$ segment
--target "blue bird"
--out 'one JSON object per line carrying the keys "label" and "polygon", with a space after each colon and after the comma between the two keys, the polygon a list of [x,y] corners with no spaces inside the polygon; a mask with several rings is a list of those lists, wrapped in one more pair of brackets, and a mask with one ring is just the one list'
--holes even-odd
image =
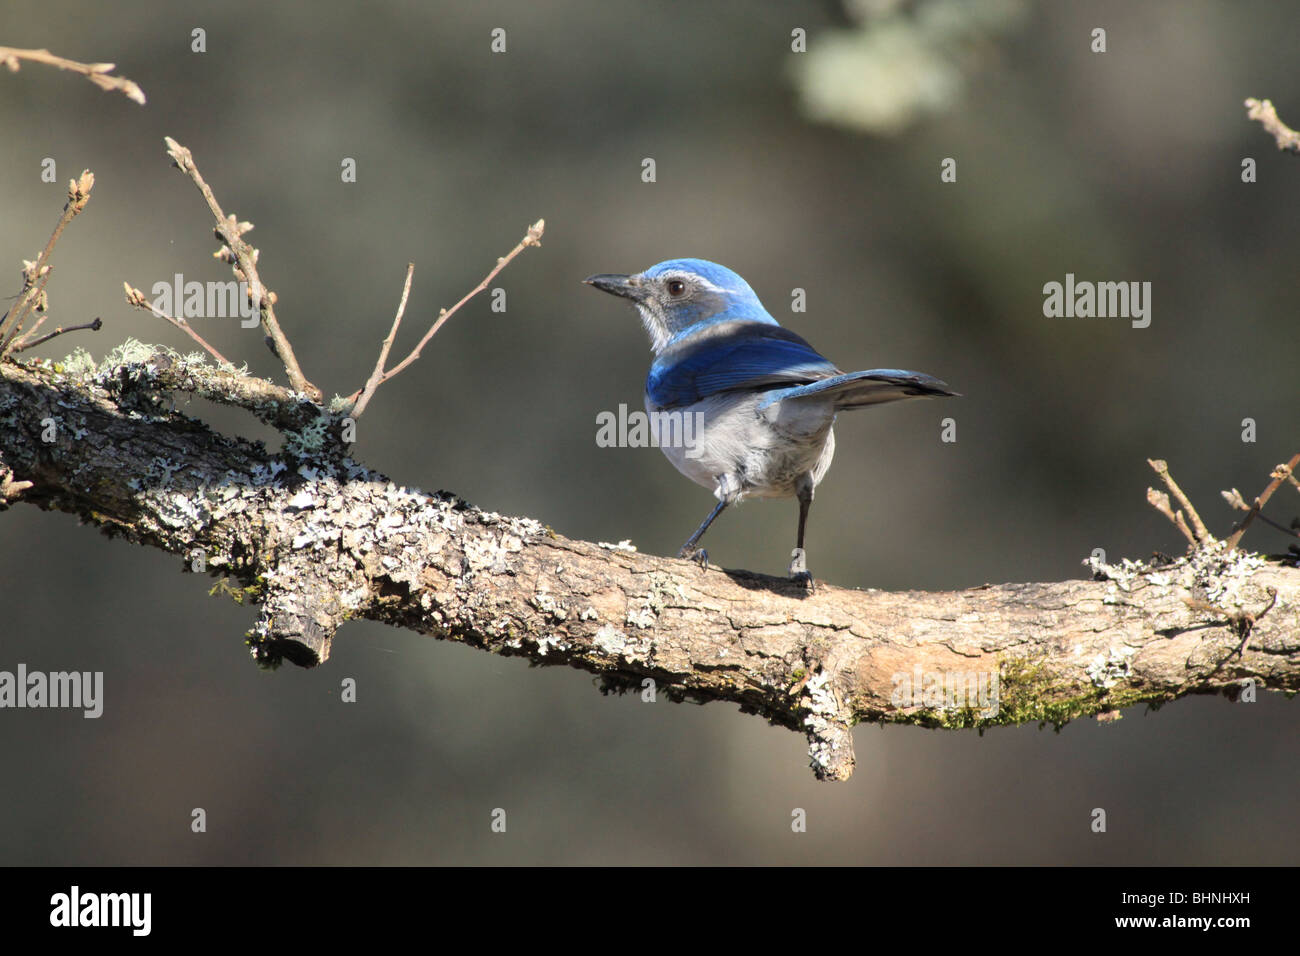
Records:
{"label": "blue bird", "polygon": [[[845,373],[811,347],[804,339],[779,325],[739,274],[705,259],[666,260],[636,275],[604,274],[590,276],[583,282],[633,302],[649,335],[654,356],[645,385],[645,405],[653,428],[671,429],[678,440],[658,441],[663,452],[680,472],[713,492],[719,503],[682,547],[679,556],[707,565],[708,555],[697,543],[724,508],[747,497],[796,497],[799,503],[798,533],[789,568],[790,578],[812,588],[804,547],[806,522],[815,489],[830,467],[835,447],[832,426],[838,411],[913,398],[957,395],[946,383],[923,373],[893,369],[876,369]],[[685,423],[672,422],[669,412],[685,416]]]}

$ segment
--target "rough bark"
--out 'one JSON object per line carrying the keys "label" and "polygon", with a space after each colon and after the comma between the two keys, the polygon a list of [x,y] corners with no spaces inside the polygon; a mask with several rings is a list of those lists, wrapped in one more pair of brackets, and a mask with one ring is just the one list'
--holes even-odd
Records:
{"label": "rough bark", "polygon": [[[347,458],[338,440],[340,420],[288,391],[241,377],[240,394],[216,371],[190,358],[145,351],[144,358],[98,368],[0,364],[0,503],[21,501],[74,513],[107,532],[184,557],[187,566],[232,579],[262,610],[247,639],[259,663],[314,665],[326,660],[335,631],[349,618],[362,617],[546,664],[564,664],[601,674],[610,690],[655,688],[673,699],[725,700],[808,736],[813,768],[820,778],[843,779],[853,771],[852,724],[880,720],[948,727],[978,727],[1029,721],[1060,723],[1088,714],[1110,719],[1131,703],[1158,704],[1189,693],[1300,689],[1300,569],[1215,545],[1160,566],[1093,563],[1093,580],[997,585],[940,593],[845,590],[821,584],[813,595],[786,581],[741,571],[702,570],[690,563],[562,537],[535,520],[487,513],[448,493],[402,488]],[[168,392],[177,389],[240,405],[286,431],[284,451],[221,435],[172,407]],[[962,692],[983,679],[994,693],[982,701]]]}

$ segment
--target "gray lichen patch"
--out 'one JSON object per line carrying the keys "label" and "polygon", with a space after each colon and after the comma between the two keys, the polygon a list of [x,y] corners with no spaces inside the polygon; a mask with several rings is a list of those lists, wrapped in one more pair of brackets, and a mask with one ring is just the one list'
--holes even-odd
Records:
{"label": "gray lichen patch", "polygon": [[631,636],[626,632],[606,622],[597,629],[592,639],[593,646],[603,654],[631,663],[647,662],[655,649],[655,642],[652,635]]}
{"label": "gray lichen patch", "polygon": [[804,683],[800,692],[804,714],[803,723],[808,737],[810,765],[819,779],[845,779],[852,771],[854,761],[851,729],[840,713],[841,709],[835,696],[829,673],[819,668]]}
{"label": "gray lichen patch", "polygon": [[465,548],[466,563],[470,572],[475,573],[485,572],[489,574],[497,574],[508,573],[510,566],[510,558],[523,550],[523,539],[506,528],[501,534],[476,536],[466,541]]}
{"label": "gray lichen patch", "polygon": [[607,623],[598,628],[593,637],[593,642],[598,650],[611,656],[618,656],[622,654],[628,643],[628,638],[625,632]]}
{"label": "gray lichen patch", "polygon": [[636,553],[637,549],[631,542],[630,539],[625,539],[617,543],[598,542],[598,547],[604,550],[621,551],[629,553]]}
{"label": "gray lichen patch", "polygon": [[1229,613],[1239,613],[1248,605],[1257,606],[1260,596],[1259,589],[1251,585],[1251,579],[1257,571],[1268,565],[1263,556],[1238,549],[1228,550],[1223,541],[1215,541],[1169,563],[1162,564],[1124,559],[1118,564],[1109,564],[1092,555],[1083,562],[1096,577],[1111,582],[1103,602],[1110,604],[1126,603],[1126,596],[1146,587],[1185,590],[1190,596]]}
{"label": "gray lichen patch", "polygon": [[1112,647],[1105,653],[1100,653],[1090,660],[1084,671],[1094,686],[1104,689],[1110,689],[1128,677],[1132,658],[1136,653],[1136,649],[1128,646]]}
{"label": "gray lichen patch", "polygon": [[648,587],[646,593],[629,601],[625,621],[627,625],[639,628],[648,628],[653,626],[664,608],[678,602],[684,602],[687,598],[681,586],[671,575],[658,571],[651,571],[648,576]]}
{"label": "gray lichen patch", "polygon": [[[336,628],[351,617],[379,614],[418,628],[456,628],[464,632],[491,619],[510,629],[521,623],[515,614],[501,615],[490,592],[492,577],[513,575],[529,540],[547,532],[539,521],[480,511],[452,495],[401,487],[347,457],[332,432],[340,420],[291,391],[175,351],[129,340],[99,363],[80,351],[63,363],[36,362],[25,367],[43,386],[56,388],[37,420],[56,414],[58,435],[73,446],[65,457],[71,471],[86,470],[86,486],[100,487],[118,473],[132,476],[118,484],[110,513],[96,512],[86,517],[127,536],[181,554],[211,557],[203,566],[257,586],[263,614],[248,636],[254,657],[270,666],[283,657],[310,664],[325,659]],[[249,409],[285,434],[283,450],[271,454],[259,443],[227,438],[175,410],[169,393],[177,390]],[[563,634],[544,633],[530,641],[539,655],[568,649]],[[570,617],[564,601],[540,598],[538,608],[553,625]],[[74,497],[60,506],[81,510]],[[14,416],[31,410],[14,407]]]}

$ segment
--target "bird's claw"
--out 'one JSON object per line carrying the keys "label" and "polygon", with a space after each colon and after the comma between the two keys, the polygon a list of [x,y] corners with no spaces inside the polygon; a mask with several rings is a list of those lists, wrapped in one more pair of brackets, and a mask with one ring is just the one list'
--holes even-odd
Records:
{"label": "bird's claw", "polygon": [[678,556],[679,558],[692,561],[698,564],[702,570],[707,570],[708,566],[708,555],[706,550],[702,548],[690,547],[683,547],[680,551]]}
{"label": "bird's claw", "polygon": [[815,585],[811,573],[807,570],[806,561],[806,554],[804,548],[796,548],[792,550],[789,568],[789,576],[792,581],[802,585],[810,591],[815,591]]}

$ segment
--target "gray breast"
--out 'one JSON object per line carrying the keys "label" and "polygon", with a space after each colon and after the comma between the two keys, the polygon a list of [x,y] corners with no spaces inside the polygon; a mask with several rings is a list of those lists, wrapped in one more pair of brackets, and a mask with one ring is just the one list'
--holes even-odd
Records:
{"label": "gray breast", "polygon": [[[657,417],[661,450],[681,473],[716,493],[722,477],[726,496],[734,500],[748,496],[781,497],[794,495],[801,476],[811,475],[814,485],[822,479],[833,457],[834,443],[831,427],[835,416],[831,402],[814,398],[776,402],[759,412],[763,392],[720,393],[679,411],[687,418],[675,420],[663,413]],[[647,399],[647,413],[659,411]]]}

